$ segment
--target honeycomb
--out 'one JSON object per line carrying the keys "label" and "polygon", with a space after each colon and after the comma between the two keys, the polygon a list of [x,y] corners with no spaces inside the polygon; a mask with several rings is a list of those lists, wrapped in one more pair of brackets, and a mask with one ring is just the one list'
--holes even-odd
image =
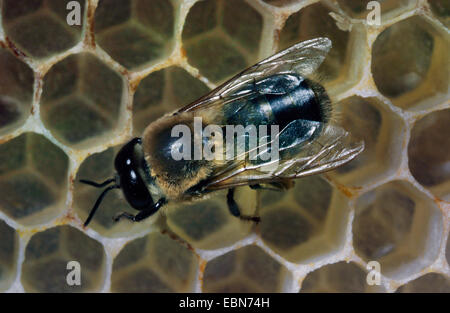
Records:
{"label": "honeycomb", "polygon": [[[67,0],[0,0],[0,290],[8,292],[361,292],[450,292],[450,105],[449,88],[450,8],[447,0],[381,0],[381,25],[368,23],[367,0],[78,0],[82,23],[68,26]],[[224,191],[195,204],[172,206],[140,223],[113,223],[111,217],[119,211],[132,211],[118,190],[110,193],[88,228],[81,226],[100,191],[77,182],[81,177],[99,181],[112,176],[114,156],[120,146],[158,117],[201,96],[240,70],[294,43],[324,35],[332,40],[334,46],[318,71],[340,115],[340,123],[356,137],[365,141],[366,150],[353,161],[327,174],[296,180],[295,186],[287,192],[238,188],[235,196],[244,214],[259,214],[263,220],[257,225],[243,222],[228,213]],[[81,285],[67,285],[67,262],[78,261],[81,267]],[[380,284],[369,285],[366,280],[372,260],[380,264]]]}

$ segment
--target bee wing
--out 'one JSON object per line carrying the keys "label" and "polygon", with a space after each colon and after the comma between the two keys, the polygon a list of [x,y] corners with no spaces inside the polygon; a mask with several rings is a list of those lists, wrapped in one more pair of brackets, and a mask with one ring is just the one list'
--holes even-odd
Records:
{"label": "bee wing", "polygon": [[175,114],[188,111],[203,109],[212,105],[222,105],[240,99],[252,98],[258,91],[253,88],[239,90],[244,86],[250,82],[261,79],[274,74],[294,72],[306,77],[313,73],[320,65],[324,60],[332,45],[331,40],[325,37],[321,37],[298,43],[252,66],[238,74],[206,95],[177,111]]}
{"label": "bee wing", "polygon": [[302,140],[302,138],[283,144],[290,135],[291,132],[297,132],[297,126],[303,123],[321,123],[298,120],[292,123],[280,132],[279,137],[280,146],[279,151],[279,157],[266,162],[257,164],[253,163],[247,159],[240,161],[233,161],[216,170],[212,177],[204,186],[204,190],[213,190],[229,188],[236,186],[285,181],[287,179],[291,179],[321,173],[335,168],[350,161],[363,151],[364,147],[364,143],[355,141],[343,128],[333,125],[326,125],[318,138],[310,140]]}

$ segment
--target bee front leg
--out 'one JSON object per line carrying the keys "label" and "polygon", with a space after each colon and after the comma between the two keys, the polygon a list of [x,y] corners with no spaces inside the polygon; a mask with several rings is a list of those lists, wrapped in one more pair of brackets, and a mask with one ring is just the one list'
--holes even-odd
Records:
{"label": "bee front leg", "polygon": [[256,222],[254,223],[259,223],[261,219],[260,218],[259,216],[255,216],[241,215],[240,210],[238,205],[234,199],[234,188],[230,188],[228,191],[227,196],[227,204],[230,212],[233,216],[238,217],[242,220],[251,221]]}
{"label": "bee front leg", "polygon": [[114,222],[118,222],[121,218],[125,218],[130,220],[133,221],[135,220],[135,215],[134,215],[130,213],[124,212],[120,212],[122,213],[118,213],[115,217],[114,215],[113,220]]}
{"label": "bee front leg", "polygon": [[114,222],[118,222],[121,218],[126,218],[134,222],[138,222],[143,220],[147,218],[157,212],[163,205],[167,203],[166,199],[162,198],[155,204],[149,208],[145,209],[141,211],[137,214],[135,215],[125,212],[120,213],[113,218]]}

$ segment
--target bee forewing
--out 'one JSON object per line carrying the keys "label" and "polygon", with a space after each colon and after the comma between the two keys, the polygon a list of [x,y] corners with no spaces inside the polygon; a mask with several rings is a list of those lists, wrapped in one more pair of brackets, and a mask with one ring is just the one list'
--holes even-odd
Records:
{"label": "bee forewing", "polygon": [[[280,146],[280,152],[279,157],[275,159],[271,159],[265,163],[255,164],[248,160],[231,162],[219,169],[206,186],[209,190],[228,188],[243,185],[274,182],[317,174],[334,169],[350,161],[364,150],[364,143],[361,141],[357,141],[347,132],[343,128],[332,125],[327,125],[319,137],[311,141],[302,141],[284,148]],[[290,128],[288,127],[280,133],[280,137]]]}
{"label": "bee forewing", "polygon": [[283,162],[283,166],[278,168],[273,175],[278,176],[283,176],[295,178],[321,173],[338,167],[350,161],[364,150],[364,141],[355,141],[351,135],[341,127],[331,125],[327,125],[322,134],[316,139],[303,146],[296,156]]}
{"label": "bee forewing", "polygon": [[311,74],[321,65],[332,46],[332,43],[330,39],[324,37],[320,37],[298,43],[260,62],[259,65],[268,64],[272,66],[284,68],[287,70],[295,72],[303,76],[307,76]]}
{"label": "bee forewing", "polygon": [[254,81],[259,80],[274,74],[293,72],[305,77],[310,75],[321,65],[332,46],[331,40],[325,37],[321,37],[302,42],[294,45],[252,66],[238,74],[206,95],[177,111],[179,113],[189,111],[205,109],[215,105],[225,105],[230,102],[240,99],[244,100],[253,97],[257,91],[249,89],[245,92],[236,93],[241,87]]}

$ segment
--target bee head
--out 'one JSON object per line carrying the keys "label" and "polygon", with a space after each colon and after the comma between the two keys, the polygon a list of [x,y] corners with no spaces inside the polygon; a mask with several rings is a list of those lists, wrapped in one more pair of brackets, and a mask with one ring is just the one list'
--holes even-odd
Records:
{"label": "bee head", "polygon": [[141,138],[134,138],[122,147],[116,156],[114,163],[116,174],[113,178],[109,179],[102,183],[97,183],[86,180],[80,180],[80,182],[99,188],[108,186],[99,196],[83,226],[88,225],[94,215],[105,195],[112,189],[121,189],[128,203],[136,210],[142,210],[150,207],[154,205],[153,199],[146,185],[145,181],[141,175],[144,171],[143,166],[144,162],[142,155],[142,142]]}

